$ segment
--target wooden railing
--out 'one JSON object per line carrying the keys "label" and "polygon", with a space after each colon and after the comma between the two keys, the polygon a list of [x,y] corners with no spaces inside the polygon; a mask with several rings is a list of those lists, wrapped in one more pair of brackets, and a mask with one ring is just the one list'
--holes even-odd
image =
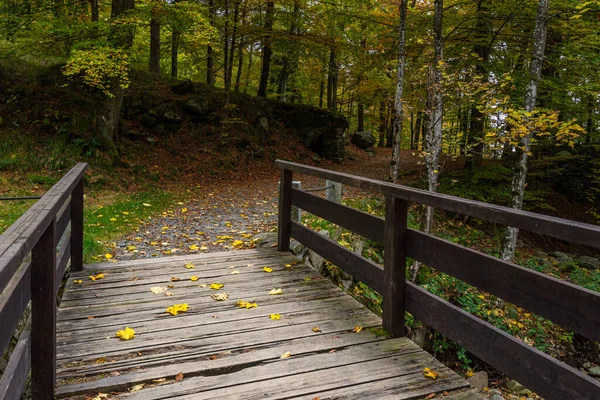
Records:
{"label": "wooden railing", "polygon": [[71,270],[81,270],[83,266],[83,175],[88,165],[80,163],[72,169],[6,231],[0,238],[0,354],[4,353],[31,300],[31,314],[19,338],[0,381],[0,399],[20,399],[31,368],[32,399],[53,399],[56,380],[56,295],[66,269],[70,263]]}
{"label": "wooden railing", "polygon": [[[600,227],[427,191],[279,160],[274,163],[281,169],[281,188],[279,204],[279,251],[288,251],[291,237],[295,239],[383,295],[383,326],[392,337],[404,336],[405,311],[468,350],[477,357],[549,400],[586,399],[600,399],[600,382],[563,363],[406,280],[405,273],[407,256],[548,319],[566,328],[600,342],[600,294],[575,285],[407,227],[408,202],[426,205],[600,249]],[[385,195],[386,215],[383,219],[292,188],[292,173],[300,173],[334,181]],[[291,220],[290,213],[292,205],[336,224],[384,246],[384,268]]]}

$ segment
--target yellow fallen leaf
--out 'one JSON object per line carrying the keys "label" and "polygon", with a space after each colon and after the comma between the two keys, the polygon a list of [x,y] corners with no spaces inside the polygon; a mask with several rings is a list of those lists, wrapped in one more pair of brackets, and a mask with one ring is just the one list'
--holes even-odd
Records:
{"label": "yellow fallen leaf", "polygon": [[135,392],[140,390],[143,389],[144,385],[145,384],[139,384],[137,385],[136,385],[129,389],[129,392]]}
{"label": "yellow fallen leaf", "polygon": [[244,242],[240,240],[236,240],[232,242],[232,246],[237,247],[243,246]]}
{"label": "yellow fallen leaf", "polygon": [[279,295],[283,294],[283,292],[281,288],[279,289],[274,289],[268,292],[269,295]]}
{"label": "yellow fallen leaf", "polygon": [[269,317],[270,319],[275,320],[280,320],[281,317],[280,314],[270,314]]}
{"label": "yellow fallen leaf", "polygon": [[227,293],[220,293],[211,295],[212,300],[220,301],[223,301],[227,300],[229,296],[228,295]]}
{"label": "yellow fallen leaf", "polygon": [[358,325],[357,326],[356,325],[352,331],[354,331],[352,332],[358,333],[362,331],[363,329],[363,327]]}
{"label": "yellow fallen leaf", "polygon": [[76,284],[82,284],[83,281],[80,279],[79,280],[75,279],[73,282]]}
{"label": "yellow fallen leaf", "polygon": [[199,278],[196,276],[191,276],[190,279],[192,281],[197,281]]}
{"label": "yellow fallen leaf", "polygon": [[318,327],[313,327],[312,330],[313,332],[317,333],[321,332],[320,328]]}
{"label": "yellow fallen leaf", "polygon": [[174,316],[178,315],[179,312],[187,312],[188,310],[188,304],[186,303],[182,303],[184,304],[176,304],[167,308],[166,311],[166,312],[171,314]]}
{"label": "yellow fallen leaf", "polygon": [[117,219],[113,217],[109,219],[109,220],[113,222],[117,221]]}
{"label": "yellow fallen leaf", "polygon": [[177,277],[172,277],[170,280],[173,282],[179,281],[181,279]]}
{"label": "yellow fallen leaf", "polygon": [[100,273],[96,275],[92,275],[88,277],[93,281],[97,281],[96,280],[105,278],[104,274],[102,273]]}
{"label": "yellow fallen leaf", "polygon": [[264,267],[263,270],[264,271],[270,273],[273,271],[272,269],[268,267]]}
{"label": "yellow fallen leaf", "polygon": [[99,400],[106,399],[108,398],[108,394],[102,393],[97,393],[99,394],[91,399],[92,400]]}
{"label": "yellow fallen leaf", "polygon": [[135,335],[135,331],[132,329],[128,327],[127,327],[123,330],[119,330],[116,334],[116,336],[122,340],[128,340],[133,339]]}
{"label": "yellow fallen leaf", "polygon": [[197,267],[192,263],[187,263],[183,266],[187,269],[193,269]]}
{"label": "yellow fallen leaf", "polygon": [[145,207],[151,207],[151,204],[147,203],[143,203],[141,204]]}
{"label": "yellow fallen leaf", "polygon": [[289,268],[293,266],[290,264],[285,264],[285,267]]}
{"label": "yellow fallen leaf", "polygon": [[423,371],[423,373],[424,377],[429,378],[433,380],[435,380],[439,374],[439,373],[434,371],[429,368],[425,368]]}
{"label": "yellow fallen leaf", "polygon": [[466,373],[467,378],[468,377],[472,377],[474,374],[474,370],[473,372],[470,368]]}
{"label": "yellow fallen leaf", "polygon": [[181,211],[181,213],[185,213],[189,210],[186,208],[182,208]]}
{"label": "yellow fallen leaf", "polygon": [[237,270],[235,270],[230,273],[232,274],[237,274],[241,273]]}
{"label": "yellow fallen leaf", "polygon": [[105,253],[105,258],[109,260],[113,258],[113,255],[109,253],[107,253],[106,255]]}
{"label": "yellow fallen leaf", "polygon": [[280,358],[283,359],[291,357],[292,353],[291,355],[291,352],[287,351],[289,352],[285,352]]}
{"label": "yellow fallen leaf", "polygon": [[167,288],[163,287],[153,287],[149,289],[151,290],[150,291],[155,294],[161,294],[167,291]]}
{"label": "yellow fallen leaf", "polygon": [[210,284],[210,289],[216,290],[220,290],[223,286],[224,288],[224,284],[218,283],[212,283],[214,284]]}
{"label": "yellow fallen leaf", "polygon": [[127,250],[129,251],[133,251],[136,250],[136,246],[127,246]]}
{"label": "yellow fallen leaf", "polygon": [[199,250],[199,246],[195,244],[192,245],[191,246],[190,244],[189,249],[194,251]]}
{"label": "yellow fallen leaf", "polygon": [[169,283],[168,288],[174,288],[174,285],[170,284]]}
{"label": "yellow fallen leaf", "polygon": [[178,373],[175,377],[175,381],[178,382],[182,380],[183,380],[184,377],[183,372]]}
{"label": "yellow fallen leaf", "polygon": [[238,307],[243,308],[249,309],[250,308],[257,308],[257,303],[251,303],[243,300],[239,300],[236,304]]}

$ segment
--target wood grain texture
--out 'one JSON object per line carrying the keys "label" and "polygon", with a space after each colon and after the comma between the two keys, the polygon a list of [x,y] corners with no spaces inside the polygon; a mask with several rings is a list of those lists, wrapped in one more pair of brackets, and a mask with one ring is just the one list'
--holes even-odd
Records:
{"label": "wood grain texture", "polygon": [[[127,262],[112,264],[105,281],[100,280],[85,287],[72,283],[73,279],[89,274],[89,270],[72,274],[66,287],[65,299],[58,314],[57,333],[58,384],[57,397],[82,399],[98,393],[112,393],[110,397],[139,399],[192,398],[314,398],[321,392],[333,399],[339,392],[348,398],[359,398],[379,391],[399,399],[416,399],[432,390],[446,390],[451,393],[468,387],[466,382],[406,338],[392,339],[376,335],[382,332],[380,318],[305,265],[297,264],[287,267],[295,258],[284,252],[254,250],[214,256],[220,261],[212,263],[207,255],[164,258],[167,265],[161,271],[160,260],[146,260],[150,277],[144,273],[143,262],[137,261],[134,268]],[[166,285],[172,272],[200,275],[200,281],[175,282],[170,290],[174,296],[150,293],[150,286]],[[182,302],[190,304],[190,311],[174,317],[165,312],[166,305]],[[115,337],[116,330],[132,327],[137,333],[133,340],[121,341]],[[434,368],[442,374],[435,383],[424,377],[421,370],[426,367]],[[226,284],[219,292],[199,287],[198,283],[213,281]],[[258,308],[240,309],[234,305],[240,299],[257,302]],[[227,291],[229,299],[221,302],[213,300],[209,295]],[[182,266],[182,259],[195,263],[197,270],[187,271]],[[270,260],[274,271],[270,274],[261,270],[265,260]],[[273,288],[282,288],[283,295],[268,295]],[[240,273],[231,275],[232,258]],[[113,287],[125,278],[129,279],[127,286]],[[142,384],[142,390],[128,392],[131,387]],[[280,314],[280,320],[269,319],[270,314]],[[175,376],[181,372],[185,378],[176,382]],[[293,354],[288,358],[279,358],[286,352]],[[95,318],[86,318],[92,310]],[[358,333],[354,332],[356,326],[362,327]]]}
{"label": "wood grain texture", "polygon": [[289,251],[290,243],[290,232],[292,197],[291,199],[293,180],[292,172],[288,170],[282,170],[281,173],[279,192],[278,221],[278,250],[284,252]]}
{"label": "wood grain texture", "polygon": [[0,399],[7,400],[21,400],[31,366],[31,318],[29,318],[21,334],[1,377],[0,378]]}
{"label": "wood grain texture", "polygon": [[467,349],[476,356],[522,384],[547,400],[579,399],[584,400],[598,399],[600,392],[600,382],[559,361],[455,306],[407,281],[407,311],[426,324]]}

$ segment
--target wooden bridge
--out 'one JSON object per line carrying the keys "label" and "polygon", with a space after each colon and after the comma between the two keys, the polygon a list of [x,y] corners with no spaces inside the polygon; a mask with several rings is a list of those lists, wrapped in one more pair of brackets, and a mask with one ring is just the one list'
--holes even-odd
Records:
{"label": "wooden bridge", "polygon": [[[196,399],[342,399],[414,399],[435,398],[471,400],[488,396],[468,387],[466,381],[404,337],[405,311],[547,399],[600,399],[600,383],[404,279],[408,256],[597,341],[600,340],[600,294],[408,228],[406,220],[409,201],[527,230],[600,249],[600,227],[438,194],[278,160],[281,176],[278,249],[235,251],[83,266],[83,176],[87,165],[79,163],[0,237],[0,350],[5,351],[30,303],[32,311],[0,380],[0,399],[19,399],[30,374],[33,399],[71,398],[76,399],[134,398],[139,399],[191,398]],[[383,295],[384,303],[382,320],[321,276],[298,261],[288,250],[291,236]],[[386,218],[382,219],[292,188],[292,173],[307,174],[372,191],[386,196]],[[290,219],[292,205],[384,245],[385,257],[383,268]],[[132,340],[119,340],[114,334],[130,326],[136,332]],[[187,303],[187,311],[172,315],[165,311],[170,305]],[[426,367],[438,374],[436,380],[424,375]],[[103,273],[103,279],[89,279]]]}

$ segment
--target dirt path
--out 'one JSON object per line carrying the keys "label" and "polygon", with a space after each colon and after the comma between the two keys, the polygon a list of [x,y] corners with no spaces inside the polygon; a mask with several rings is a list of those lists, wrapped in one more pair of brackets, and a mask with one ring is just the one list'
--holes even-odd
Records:
{"label": "dirt path", "polygon": [[[274,170],[260,173],[249,171],[246,178],[201,184],[193,189],[193,193],[189,201],[179,203],[161,216],[153,218],[140,227],[138,231],[121,238],[117,243],[114,260],[122,260],[192,253],[223,251],[235,248],[241,249],[252,247],[251,238],[259,233],[276,230],[277,220],[277,183],[279,179],[278,170]],[[362,151],[353,151],[353,159],[341,164],[323,162],[318,166],[347,173],[385,180],[388,174],[390,154],[390,149],[378,149],[374,157]],[[412,172],[403,179],[412,180],[419,179],[419,160],[408,151],[402,157],[401,171]],[[301,176],[294,178],[301,180],[303,188],[315,188],[324,187],[324,181],[313,177]],[[345,186],[344,196],[355,196],[360,194],[359,190]]]}

